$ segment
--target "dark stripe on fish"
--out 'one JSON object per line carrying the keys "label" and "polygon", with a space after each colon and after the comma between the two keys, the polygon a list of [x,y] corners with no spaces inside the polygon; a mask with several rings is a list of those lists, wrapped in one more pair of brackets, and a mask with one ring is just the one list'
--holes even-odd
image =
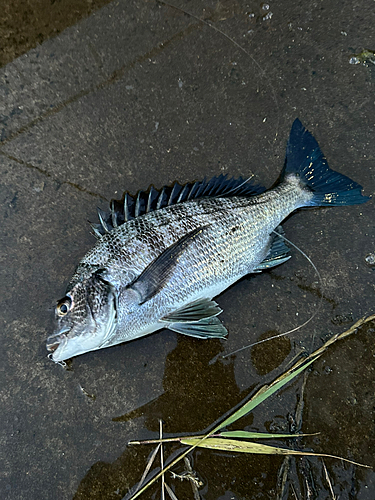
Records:
{"label": "dark stripe on fish", "polygon": [[169,247],[160,255],[146,267],[144,271],[131,283],[126,287],[134,290],[139,294],[140,298],[139,304],[142,304],[149,300],[154,296],[164,287],[175,267],[178,261],[178,258],[195,239],[198,235],[202,233],[207,226],[197,228],[185,235]]}

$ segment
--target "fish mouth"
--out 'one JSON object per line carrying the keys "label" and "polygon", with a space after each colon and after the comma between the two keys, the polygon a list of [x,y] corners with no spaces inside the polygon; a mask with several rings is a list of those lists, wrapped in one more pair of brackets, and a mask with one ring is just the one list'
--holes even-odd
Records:
{"label": "fish mouth", "polygon": [[47,351],[48,351],[52,353],[56,351],[60,346],[66,344],[67,340],[67,335],[66,335],[70,330],[71,329],[67,328],[55,333],[47,338],[46,347]]}
{"label": "fish mouth", "polygon": [[48,342],[46,347],[49,352],[53,352],[57,349],[60,344],[59,342],[55,342],[55,343],[48,344]]}

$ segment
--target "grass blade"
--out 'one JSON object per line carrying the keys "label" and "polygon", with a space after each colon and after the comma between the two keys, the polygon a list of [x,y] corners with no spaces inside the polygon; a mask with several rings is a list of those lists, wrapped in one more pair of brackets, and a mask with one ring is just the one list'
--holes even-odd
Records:
{"label": "grass blade", "polygon": [[309,452],[304,452],[277,447],[254,442],[230,439],[214,438],[210,438],[204,441],[191,438],[187,439],[183,439],[182,444],[222,451],[256,454],[279,455],[288,455],[311,456],[335,458],[349,463],[368,468],[372,468],[369,466],[360,464],[344,458],[326,454],[320,454]]}
{"label": "grass blade", "polygon": [[211,432],[199,439],[195,438],[197,442],[194,444],[190,445],[191,447],[170,463],[139,490],[136,494],[132,496],[130,500],[137,498],[152,484],[161,477],[163,473],[170,469],[195,448],[199,446],[207,440],[213,434],[214,434],[225,426],[228,425],[247,413],[257,406],[271,395],[290,381],[311,364],[315,359],[315,357],[309,361],[301,365],[301,363],[296,363],[300,365],[296,370],[291,369],[276,380],[273,384],[260,389],[251,400],[246,403],[230,417],[227,418],[224,422],[217,425]]}
{"label": "grass blade", "polygon": [[172,500],[178,500],[177,496],[175,495],[173,491],[167,483],[165,483],[165,488],[167,491],[171,499]]}
{"label": "grass blade", "polygon": [[223,431],[213,437],[220,437],[254,439],[276,439],[291,438],[295,438],[316,435],[320,433],[308,434],[302,434],[304,433],[296,434],[275,434],[255,432],[245,431],[239,430],[241,431]]}
{"label": "grass blade", "polygon": [[296,370],[291,369],[280,377],[274,382],[271,385],[262,387],[254,396],[239,409],[222,423],[220,427],[221,428],[225,427],[233,423],[243,416],[247,414],[273,394],[280,389],[304,370],[316,360],[315,356],[314,358],[300,366]]}
{"label": "grass blade", "polygon": [[[341,340],[356,332],[357,329],[364,324],[375,319],[375,314],[360,319],[346,331],[340,334],[336,334],[321,347],[308,356],[306,359],[298,361],[294,366],[269,385],[261,388],[254,396],[232,415],[216,426],[206,435],[200,438],[195,437],[196,441],[191,447],[183,452],[154,477],[132,496],[130,500],[137,498],[167,471],[175,465],[196,447],[201,446],[214,434],[224,427],[234,422],[249,412],[290,381],[310,365],[314,361],[324,353],[328,347],[338,340]],[[325,456],[342,460],[353,464],[368,467],[370,466],[358,464],[349,460],[334,456],[321,454],[317,455],[314,456]],[[303,453],[294,451],[287,454],[314,455],[313,453]],[[133,442],[133,444],[141,444],[138,442]],[[284,449],[283,454],[286,454]]]}
{"label": "grass blade", "polygon": [[133,494],[133,496],[137,494],[138,491],[144,482],[146,477],[148,474],[150,469],[161,446],[160,442],[153,452],[147,464],[144,472],[138,484],[136,489]]}
{"label": "grass blade", "polygon": [[325,474],[326,480],[329,486],[330,491],[332,498],[332,500],[336,500],[336,497],[334,493],[333,488],[328,472],[325,464],[323,459],[322,458],[324,472]]}
{"label": "grass blade", "polygon": [[[219,433],[215,434],[210,434],[210,436],[215,437],[232,437],[250,439],[269,439],[290,438],[294,438],[317,435],[321,433],[312,433],[306,434],[302,433],[294,434],[276,434],[264,433],[249,431],[244,431],[241,430],[237,431],[223,431]],[[128,442],[129,445],[134,445],[155,444],[171,442],[181,442],[182,439],[194,437],[195,438],[202,438],[206,435],[187,435],[189,436],[184,436],[151,440],[133,441]]]}
{"label": "grass blade", "polygon": [[196,438],[190,438],[182,440],[182,444],[189,445],[191,446],[197,444],[198,447],[230,452],[236,452],[256,454],[277,454],[286,455],[293,454],[301,455],[305,454],[301,452],[263,444],[259,443],[239,440],[218,438],[210,438],[201,443]]}
{"label": "grass blade", "polygon": [[[161,479],[161,500],[165,500],[165,479],[164,474],[162,474]],[[165,469],[164,468],[164,464],[163,445],[161,441],[160,446],[160,454],[161,470]],[[162,426],[163,424],[161,419],[159,419],[159,430],[160,440],[164,439],[163,438],[163,430]]]}

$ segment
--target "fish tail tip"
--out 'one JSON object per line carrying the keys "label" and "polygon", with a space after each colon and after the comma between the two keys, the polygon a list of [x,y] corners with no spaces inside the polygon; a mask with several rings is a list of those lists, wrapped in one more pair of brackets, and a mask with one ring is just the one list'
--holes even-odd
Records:
{"label": "fish tail tip", "polygon": [[331,169],[328,164],[314,136],[306,129],[298,118],[293,122],[287,147],[285,163],[281,178],[283,179],[287,174],[293,174],[299,177],[303,184],[313,192],[313,196],[308,205],[313,206],[339,206],[360,204],[367,202],[370,198],[362,195],[362,186],[355,182],[350,178]]}

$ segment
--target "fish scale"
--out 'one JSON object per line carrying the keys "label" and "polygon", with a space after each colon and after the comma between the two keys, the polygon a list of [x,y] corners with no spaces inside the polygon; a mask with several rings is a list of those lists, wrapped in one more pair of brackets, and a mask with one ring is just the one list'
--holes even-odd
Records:
{"label": "fish scale", "polygon": [[217,316],[222,312],[213,298],[247,274],[261,271],[283,263],[289,258],[288,250],[280,235],[280,223],[291,213],[301,207],[352,205],[366,202],[368,198],[361,195],[362,187],[347,177],[330,169],[313,136],[296,120],[293,124],[287,148],[285,164],[277,185],[267,191],[242,179],[230,179],[222,175],[209,180],[163,188],[160,192],[151,186],[148,192],[140,191],[135,198],[125,193],[122,201],[111,201],[110,212],[98,211],[100,224],[91,226],[99,240],[80,262],[67,288],[66,296],[58,302],[56,310],[57,330],[47,339],[47,347],[54,361],[59,362],[70,357],[135,339],[164,328],[199,338],[224,338],[228,332]]}

